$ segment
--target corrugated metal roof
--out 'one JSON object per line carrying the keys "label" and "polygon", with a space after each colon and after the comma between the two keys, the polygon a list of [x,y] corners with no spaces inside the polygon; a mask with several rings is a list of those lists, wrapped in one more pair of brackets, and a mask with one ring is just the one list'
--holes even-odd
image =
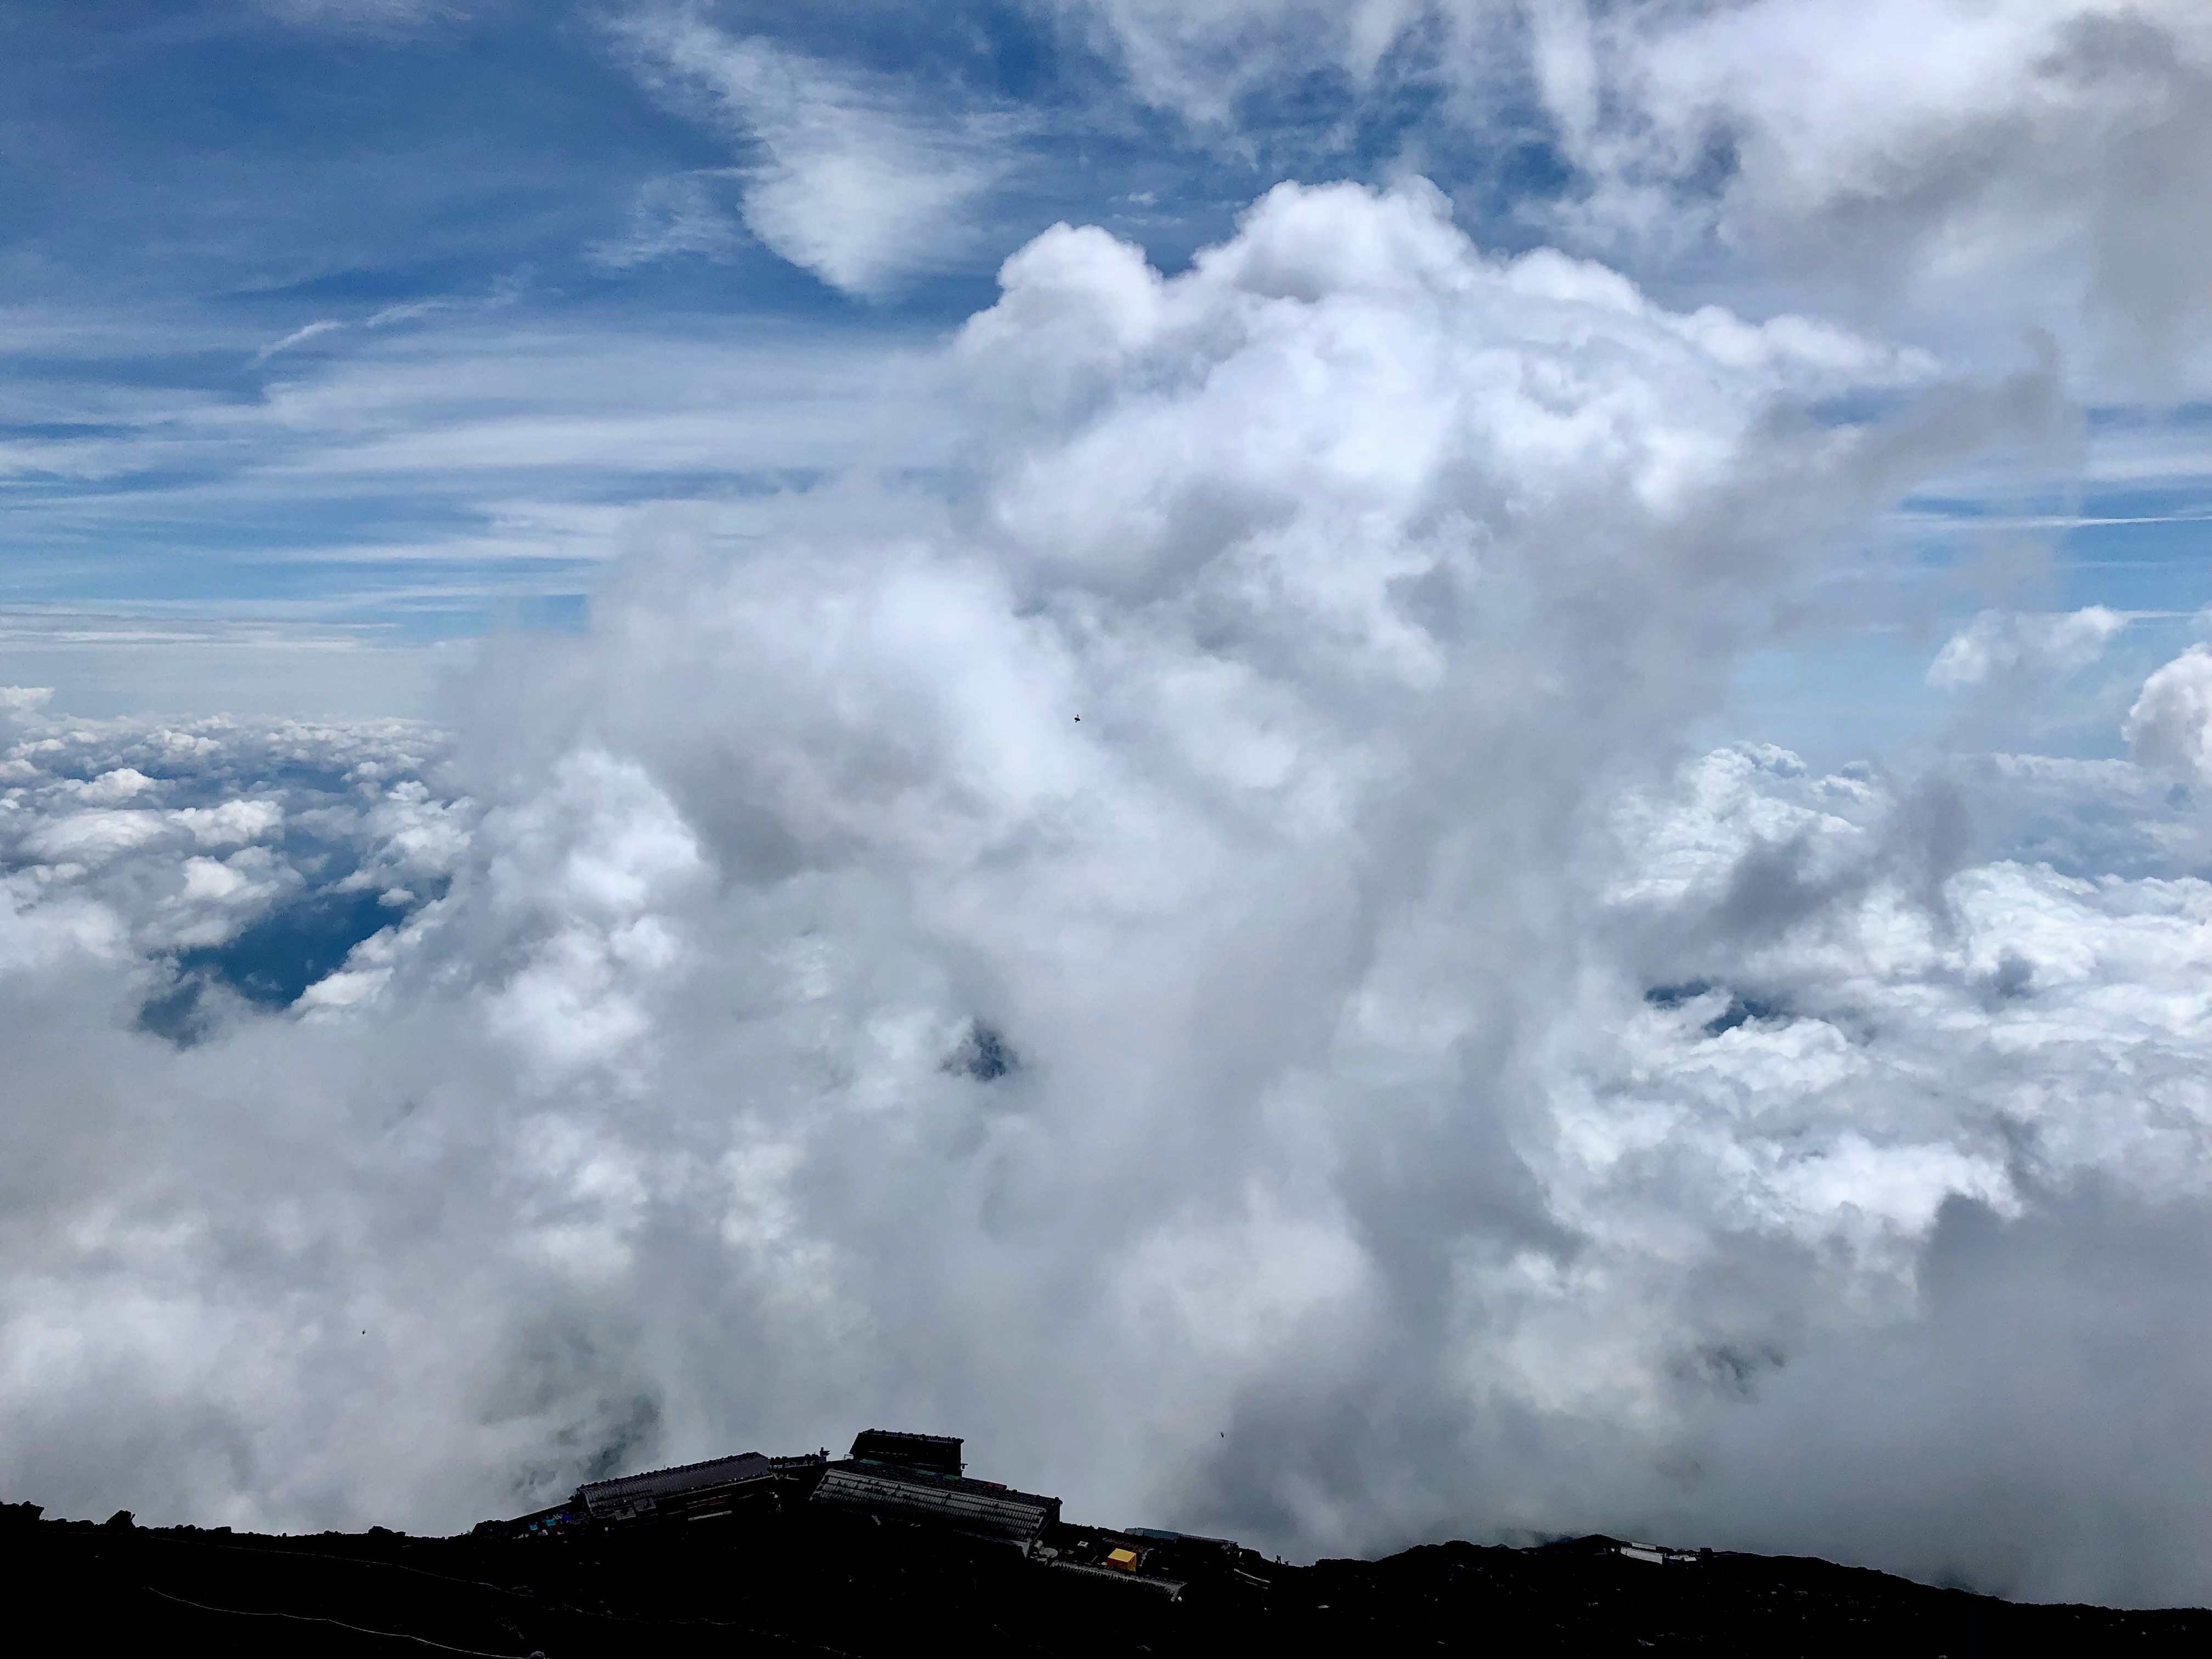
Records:
{"label": "corrugated metal roof", "polygon": [[769,1458],[755,1451],[688,1465],[678,1466],[586,1485],[576,1494],[594,1517],[603,1516],[650,1498],[656,1506],[660,1500],[683,1494],[773,1478],[774,1469]]}
{"label": "corrugated metal roof", "polygon": [[962,1455],[963,1442],[960,1437],[870,1429],[855,1437],[849,1455],[852,1459],[888,1462],[925,1468],[957,1477],[965,1472]]}
{"label": "corrugated metal roof", "polygon": [[875,1463],[843,1462],[830,1466],[810,1501],[854,1511],[937,1522],[971,1534],[1006,1540],[1026,1548],[1047,1523],[1058,1518],[1059,1499],[1021,1492],[988,1483]]}
{"label": "corrugated metal roof", "polygon": [[1160,1595],[1169,1601],[1179,1600],[1185,1585],[1182,1582],[1158,1576],[1140,1575],[1123,1570],[1059,1560],[1049,1564],[1051,1571],[1103,1581],[1109,1581]]}

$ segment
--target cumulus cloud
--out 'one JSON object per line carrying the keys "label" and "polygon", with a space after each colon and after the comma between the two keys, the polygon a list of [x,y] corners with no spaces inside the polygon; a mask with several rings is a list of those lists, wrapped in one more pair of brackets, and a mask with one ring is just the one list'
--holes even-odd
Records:
{"label": "cumulus cloud", "polygon": [[2150,675],[2127,716],[2126,734],[2136,757],[2148,764],[2173,768],[2212,785],[2212,650],[2197,644]]}
{"label": "cumulus cloud", "polygon": [[[946,114],[896,81],[811,59],[762,37],[725,33],[693,9],[664,9],[637,12],[614,23],[616,35],[646,81],[754,148],[759,158],[744,167],[743,211],[745,226],[774,252],[849,294],[876,298],[966,251],[972,207],[1006,170],[1013,124],[1003,113]],[[647,204],[664,221],[673,207],[684,251],[692,251],[712,219],[678,186],[656,186],[662,197]],[[632,238],[657,246],[652,232]]]}
{"label": "cumulus cloud", "polygon": [[2212,232],[2192,206],[2212,185],[2212,15],[2192,0],[2045,0],[1996,7],[1958,0],[1747,0],[1726,5],[1490,0],[1221,0],[1194,7],[1139,0],[1073,0],[1049,8],[1110,51],[1139,94],[1235,142],[1241,98],[1319,74],[1334,76],[1352,106],[1386,114],[1410,88],[1439,94],[1462,134],[1491,138],[1524,122],[1528,106],[1575,181],[1538,222],[1591,250],[1660,263],[1719,250],[1848,302],[1879,295],[2004,325],[2059,327],[2081,301],[2107,327],[2103,340],[2133,372],[2172,380],[2178,359],[2203,343],[2212,299],[2200,275],[2212,258]]}
{"label": "cumulus cloud", "polygon": [[[2150,835],[2102,831],[2084,800],[2159,799],[2138,771],[1989,764],[2037,824],[1994,839],[1960,777],[1822,776],[1783,750],[1729,749],[1677,770],[1678,735],[1841,534],[1929,469],[2033,418],[2035,386],[1918,388],[1926,361],[1812,321],[1671,310],[1596,264],[1479,253],[1431,188],[1279,187],[1176,276],[1099,230],[1057,227],[1017,253],[943,365],[963,410],[962,485],[939,498],[825,492],[744,546],[671,544],[599,597],[588,636],[499,645],[447,751],[416,727],[84,726],[8,702],[0,1031],[15,1079],[0,1172],[0,1480],[60,1510],[270,1524],[453,1524],[544,1501],[582,1477],[748,1445],[818,1445],[871,1420],[967,1433],[992,1470],[1107,1520],[1187,1525],[1307,1554],[1533,1526],[1802,1547],[2021,1592],[2159,1600],[2205,1595],[2204,1440],[2075,1433],[2099,1397],[2080,1342],[2124,1357],[2137,1421],[2190,1421],[2196,1349],[2172,1317],[2197,1280],[2212,1152],[2201,958],[2212,895]],[[2072,1489],[2144,1528],[2123,1562],[2009,1498]],[[2045,1286],[2063,1318],[2008,1319]]]}
{"label": "cumulus cloud", "polygon": [[1763,0],[1727,9],[1631,8],[1603,15],[1592,51],[1612,60],[1598,78],[1621,95],[1622,116],[1562,122],[1605,203],[1632,219],[1635,191],[1656,182],[1672,207],[1724,157],[1708,196],[1721,234],[1797,261],[1832,260],[1843,251],[1863,274],[1878,264],[1952,292],[1986,287],[2007,269],[2086,283],[2091,301],[2140,331],[2139,344],[2185,344],[2203,325],[2207,301],[2198,273],[2212,249],[2199,220],[2178,209],[2205,189],[2212,110],[2212,16],[2185,0],[2055,0],[1996,9],[1960,3],[1844,5],[1823,0]]}
{"label": "cumulus cloud", "polygon": [[2120,614],[2100,605],[2069,613],[1982,612],[1944,644],[1927,671],[1927,684],[1942,690],[1956,690],[1983,685],[1993,680],[2033,680],[2073,672],[2094,663],[2127,622]]}
{"label": "cumulus cloud", "polygon": [[398,926],[443,890],[467,837],[465,805],[433,800],[421,775],[442,755],[441,739],[401,721],[337,727],[289,721],[253,725],[214,720],[173,726],[41,720],[33,713],[0,766],[0,859],[11,902],[40,914],[58,910],[98,919],[97,934],[133,962],[128,983],[144,1004],[141,1023],[172,1038],[205,1036],[216,1016],[246,1004],[292,1001],[312,963],[334,969],[360,940]]}

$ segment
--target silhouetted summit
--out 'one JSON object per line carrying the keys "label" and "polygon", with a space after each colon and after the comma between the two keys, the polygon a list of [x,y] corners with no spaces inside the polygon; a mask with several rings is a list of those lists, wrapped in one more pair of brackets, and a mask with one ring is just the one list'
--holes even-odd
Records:
{"label": "silhouetted summit", "polygon": [[452,1538],[416,1539],[386,1530],[276,1538],[197,1528],[43,1520],[37,1504],[0,1505],[0,1541],[72,1648],[96,1653],[185,1645],[237,1655],[460,1652],[519,1659],[605,1653],[904,1655],[951,1644],[968,1653],[1042,1656],[1517,1652],[1943,1656],[2054,1652],[2201,1653],[2212,1638],[2212,1613],[2018,1605],[1816,1560],[1695,1551],[1594,1535],[1522,1550],[1455,1542],[1418,1547],[1379,1561],[1332,1560],[1289,1566],[1231,1541],[1145,1527],[1118,1530],[1061,1520],[1058,1499],[966,1476],[959,1440],[870,1430],[845,1457],[744,1454],[587,1484],[562,1504]]}

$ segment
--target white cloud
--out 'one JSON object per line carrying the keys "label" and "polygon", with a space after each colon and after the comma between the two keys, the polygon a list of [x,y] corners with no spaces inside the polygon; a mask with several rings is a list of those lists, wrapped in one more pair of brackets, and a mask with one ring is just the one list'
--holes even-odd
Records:
{"label": "white cloud", "polygon": [[79,788],[78,798],[90,805],[105,806],[114,805],[131,799],[154,787],[153,781],[133,767],[122,767],[103,774]]}
{"label": "white cloud", "polygon": [[274,800],[262,799],[251,800],[228,800],[211,808],[185,808],[172,815],[173,821],[187,828],[200,845],[224,845],[261,839],[274,834],[283,823],[285,815],[283,806]]}
{"label": "white cloud", "polygon": [[31,854],[50,861],[103,861],[110,856],[130,851],[161,836],[166,828],[159,814],[146,811],[94,810],[71,813],[42,827],[25,842]]}
{"label": "white cloud", "polygon": [[455,826],[471,818],[465,805],[433,801],[416,775],[441,747],[428,731],[395,721],[341,728],[294,722],[200,721],[181,726],[39,720],[12,733],[0,780],[0,868],[10,871],[38,913],[62,907],[100,920],[99,938],[127,942],[155,964],[139,988],[167,983],[168,952],[224,946],[283,904],[342,896],[369,882],[402,896],[391,921],[441,889],[467,839]]}
{"label": "white cloud", "polygon": [[2192,206],[2212,185],[2212,14],[2192,0],[1746,0],[1726,5],[1490,0],[1217,0],[1198,7],[1141,0],[1067,0],[1045,8],[1107,46],[1139,93],[1233,144],[1262,143],[1282,135],[1238,127],[1239,100],[1322,71],[1338,75],[1358,106],[1387,111],[1408,87],[1441,89],[1462,138],[1493,137],[1533,101],[1578,182],[1558,211],[1540,216],[1550,234],[1613,257],[1661,264],[1686,258],[1709,281],[1716,243],[1740,277],[1863,307],[1877,295],[1934,317],[1947,343],[2004,349],[2027,327],[2093,341],[2140,383],[2194,386],[2212,366],[2190,361],[2212,324],[2212,294],[2199,278],[2212,257],[2212,230]]}
{"label": "white cloud", "polygon": [[365,327],[380,328],[441,313],[464,308],[467,302],[456,298],[446,297],[398,303],[381,307],[365,319]]}
{"label": "white cloud", "polygon": [[266,362],[270,357],[311,340],[344,328],[346,325],[342,321],[325,319],[309,323],[283,337],[262,347],[255,355],[253,361],[257,365]]}
{"label": "white cloud", "polygon": [[[24,505],[24,534],[65,540],[82,522],[89,487],[108,532],[153,550],[184,544],[197,559],[239,560],[238,525],[263,526],[249,563],[283,559],[296,585],[249,621],[219,598],[166,602],[156,617],[0,614],[0,638],[15,676],[60,686],[63,705],[84,714],[167,709],[423,714],[434,708],[436,678],[459,647],[425,647],[410,638],[426,604],[471,620],[503,599],[580,592],[597,568],[643,541],[704,525],[740,534],[785,509],[759,488],[797,489],[862,462],[894,467],[942,466],[952,421],[934,396],[920,331],[864,318],[836,331],[787,322],[737,330],[679,320],[578,331],[474,307],[426,327],[357,329],[346,351],[283,357],[286,371],[257,399],[167,390],[131,397],[88,432],[0,445],[0,468],[70,480],[76,487]],[[331,616],[387,617],[380,625],[315,622]],[[226,350],[228,337],[195,337],[191,349]],[[396,520],[383,518],[382,502],[410,503]],[[37,397],[76,395],[49,380]],[[40,370],[18,358],[14,369],[35,381]]]}
{"label": "white cloud", "polygon": [[[2198,1408],[2197,1340],[2171,1313],[2200,1280],[2212,1121],[2202,958],[2212,890],[2132,830],[2122,873],[1982,854],[1964,795],[2070,824],[2159,799],[2136,767],[1996,765],[1921,782],[1818,774],[1784,750],[1725,750],[1671,776],[1675,745],[1834,534],[2013,417],[1962,387],[1878,422],[1814,418],[1830,401],[1911,387],[1926,362],[1805,320],[1671,311],[1599,265],[1479,254],[1431,189],[1281,188],[1176,276],[1099,231],[1056,228],[1018,252],[949,355],[966,487],[946,499],[825,493],[742,540],[675,538],[599,597],[587,636],[496,643],[446,746],[416,726],[66,721],[15,706],[0,773],[0,1037],[15,1091],[53,1107],[0,1121],[0,1481],[59,1510],[283,1525],[455,1525],[562,1491],[586,1468],[830,1440],[869,1419],[965,1431],[995,1474],[1065,1496],[1073,1514],[1149,1517],[1307,1553],[1527,1525],[1793,1546],[2030,1592],[2174,1600],[2205,1593],[2203,1437],[2081,1459],[2080,1333],[2128,1355],[2127,1402],[2160,1423]],[[2055,1322],[2017,1324],[2010,1415],[1954,1408],[1988,1368],[1946,1337],[1960,1308],[2043,1286]],[[2076,1515],[2128,1515],[2158,1538],[2124,1565],[2083,1553]],[[315,917],[356,940],[280,1012],[266,988],[307,957]],[[2114,1250],[2154,1225],[2170,1240],[2097,1289],[2064,1241]],[[2057,1487],[2084,1497],[2054,1525],[1986,1494]],[[1816,1421],[1783,1458],[1768,1428]]]}
{"label": "white cloud", "polygon": [[2212,651],[2199,643],[2155,672],[2148,679],[2127,717],[2126,735],[2135,757],[2147,764],[2174,768],[2212,785]]}
{"label": "white cloud", "polygon": [[2203,325],[2207,301],[2197,279],[2212,244],[2180,204],[2204,190],[2212,95],[2212,15],[2186,0],[2049,0],[1994,8],[1952,0],[1887,0],[1873,6],[1824,0],[1764,0],[1716,11],[1637,7],[1610,14],[1601,33],[1607,80],[1626,112],[1611,131],[1595,130],[1578,152],[1601,184],[1599,210],[1656,183],[1677,202],[1717,142],[1729,144],[1735,167],[1713,200],[1723,234],[1795,262],[1849,257],[1855,277],[1872,276],[1885,260],[1893,274],[1986,304],[2008,277],[2086,283],[2095,303],[2141,331],[2136,343],[2185,344]]}
{"label": "white cloud", "polygon": [[[971,209],[1008,169],[1016,124],[1001,114],[949,116],[922,103],[916,88],[805,58],[761,37],[726,34],[691,10],[669,9],[636,12],[614,27],[641,76],[757,149],[760,157],[742,168],[744,224],[770,249],[848,294],[876,298],[965,252],[972,240]],[[696,198],[651,203],[659,228],[639,228],[629,242],[665,252],[700,251],[714,218]]]}
{"label": "white cloud", "polygon": [[649,180],[639,189],[629,234],[592,249],[593,261],[617,270],[686,254],[719,259],[727,258],[744,243],[744,231],[716,202],[714,183],[734,175],[720,170],[705,174],[690,173]]}
{"label": "white cloud", "polygon": [[2097,661],[2108,644],[2126,625],[2126,617],[2104,606],[2092,606],[2070,613],[1982,612],[1943,645],[1927,672],[1927,684],[1945,690],[1981,686],[1992,681],[2031,681],[2076,671]]}

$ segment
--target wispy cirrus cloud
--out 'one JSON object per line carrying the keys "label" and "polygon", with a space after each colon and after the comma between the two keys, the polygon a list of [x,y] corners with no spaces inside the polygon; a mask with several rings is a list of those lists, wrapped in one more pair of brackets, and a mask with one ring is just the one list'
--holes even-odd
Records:
{"label": "wispy cirrus cloud", "polygon": [[267,362],[270,357],[314,339],[344,328],[348,325],[337,319],[324,319],[309,323],[262,347],[256,352],[252,360],[257,365]]}
{"label": "wispy cirrus cloud", "polygon": [[687,255],[725,260],[746,241],[747,233],[739,217],[725,208],[717,189],[745,176],[738,169],[714,169],[648,179],[638,188],[628,234],[594,245],[588,252],[592,262],[613,269],[627,269],[658,260]]}
{"label": "wispy cirrus cloud", "polygon": [[439,21],[463,17],[476,9],[472,0],[257,0],[262,9],[286,22],[313,27],[380,31],[415,28]]}
{"label": "wispy cirrus cloud", "polygon": [[[735,138],[754,153],[741,167],[744,223],[770,249],[846,293],[866,298],[884,297],[915,276],[950,265],[975,245],[975,209],[1015,164],[1014,143],[1030,123],[1010,109],[951,109],[926,99],[921,88],[888,76],[817,60],[760,36],[726,33],[692,9],[666,6],[628,14],[609,25],[628,60],[647,83]],[[694,187],[665,187],[654,206],[676,209],[668,252],[694,252],[707,224]]]}
{"label": "wispy cirrus cloud", "polygon": [[[330,319],[283,351],[254,350],[235,322],[219,329],[167,319],[18,315],[0,411],[0,481],[9,491],[13,535],[0,611],[282,617],[301,623],[379,623],[411,638],[477,629],[513,605],[577,594],[652,525],[744,514],[779,491],[815,486],[856,465],[941,466],[945,427],[916,355],[927,337],[865,317],[842,329],[792,323],[733,329],[696,319],[604,319],[593,327],[554,326],[521,304],[446,295],[380,307],[354,320]],[[112,679],[114,653],[46,637],[37,652],[70,686]],[[168,676],[173,707],[229,707],[240,678],[224,673],[192,693],[182,675]],[[114,384],[118,360],[161,366],[151,384]],[[223,641],[191,659],[210,663],[235,643]],[[73,422],[41,418],[58,406],[80,411]]]}

